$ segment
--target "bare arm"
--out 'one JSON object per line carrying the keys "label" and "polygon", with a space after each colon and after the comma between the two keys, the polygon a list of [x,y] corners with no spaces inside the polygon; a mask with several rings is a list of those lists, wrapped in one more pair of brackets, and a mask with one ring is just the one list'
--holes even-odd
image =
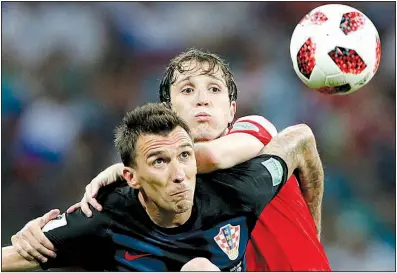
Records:
{"label": "bare arm", "polygon": [[206,142],[196,143],[194,147],[197,163],[198,173],[208,173],[220,169],[226,169],[246,161],[258,155],[264,146],[257,138],[251,135],[243,133],[235,133],[237,134],[228,135],[212,141]]}
{"label": "bare arm", "polygon": [[13,246],[9,246],[7,247],[3,247],[2,250],[2,271],[30,271],[39,269],[40,267],[39,263],[35,260],[29,261],[21,256],[17,252]]}
{"label": "bare arm", "polygon": [[292,126],[287,128],[272,139],[272,140],[267,146],[262,149],[261,153],[276,155],[280,157],[286,162],[288,169],[288,178],[292,175],[295,170],[298,172],[301,188],[303,194],[316,224],[317,232],[319,239],[321,232],[321,207],[324,189],[324,173],[321,161],[318,153],[314,136],[310,128],[306,125],[301,124],[301,125]]}
{"label": "bare arm", "polygon": [[199,173],[206,173],[221,169],[227,169],[251,159],[259,155],[262,148],[277,134],[277,130],[274,125],[262,116],[254,115],[239,118],[232,126],[228,134],[220,138],[204,143],[195,143],[195,149],[197,165]]}

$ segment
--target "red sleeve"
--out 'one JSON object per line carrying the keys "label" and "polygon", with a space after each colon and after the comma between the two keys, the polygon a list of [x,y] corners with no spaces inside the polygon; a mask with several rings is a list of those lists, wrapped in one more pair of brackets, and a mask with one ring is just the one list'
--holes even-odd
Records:
{"label": "red sleeve", "polygon": [[265,145],[269,143],[273,136],[277,135],[277,130],[274,125],[262,116],[253,115],[251,116],[247,116],[239,119],[229,128],[228,134],[239,133],[246,133],[251,135],[255,137],[259,140]]}

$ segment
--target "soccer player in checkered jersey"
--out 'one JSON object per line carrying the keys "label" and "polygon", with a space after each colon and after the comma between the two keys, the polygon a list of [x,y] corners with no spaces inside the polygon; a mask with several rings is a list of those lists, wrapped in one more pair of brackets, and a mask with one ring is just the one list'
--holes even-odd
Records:
{"label": "soccer player in checkered jersey", "polygon": [[[234,115],[236,111],[237,89],[230,71],[224,61],[216,55],[196,50],[191,50],[180,54],[172,60],[166,70],[160,85],[160,100],[166,102],[171,102],[173,107],[188,124],[196,143],[195,148],[199,174],[227,168],[257,156],[263,148],[277,133],[276,128],[262,116],[249,116],[240,118],[233,123]],[[324,177],[321,164],[314,165],[308,162],[305,171],[291,177],[261,213],[248,243],[246,254],[248,271],[330,271],[330,265],[320,240],[321,228],[321,207],[324,185]],[[101,206],[95,199],[98,189],[114,182],[121,176],[123,165],[119,163],[109,167],[98,175],[86,188],[86,192],[81,202],[69,208],[68,213],[81,206],[82,211],[89,217],[92,213],[87,203],[101,211]],[[21,255],[31,258],[41,258],[55,254],[53,245],[46,239],[41,246],[31,247],[36,238],[45,238],[38,228],[34,233],[20,233],[13,237],[13,245],[17,245]]]}

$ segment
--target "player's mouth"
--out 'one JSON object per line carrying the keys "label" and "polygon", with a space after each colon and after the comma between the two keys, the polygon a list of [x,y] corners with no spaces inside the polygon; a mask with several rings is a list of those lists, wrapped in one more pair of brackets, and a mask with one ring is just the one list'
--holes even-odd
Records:
{"label": "player's mouth", "polygon": [[175,193],[172,193],[171,196],[177,196],[182,195],[188,192],[190,190],[188,189],[184,189],[186,190],[179,191]]}
{"label": "player's mouth", "polygon": [[196,120],[201,121],[208,121],[212,119],[212,116],[210,114],[203,112],[199,112],[201,113],[198,113],[194,116]]}

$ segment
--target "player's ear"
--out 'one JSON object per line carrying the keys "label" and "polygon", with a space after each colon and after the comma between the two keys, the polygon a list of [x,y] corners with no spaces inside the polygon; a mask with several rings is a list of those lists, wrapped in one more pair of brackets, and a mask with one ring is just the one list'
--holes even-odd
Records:
{"label": "player's ear", "polygon": [[137,183],[136,174],[136,170],[130,167],[124,167],[123,172],[123,176],[124,178],[127,182],[129,186],[135,189],[139,189],[140,187],[139,183]]}
{"label": "player's ear", "polygon": [[231,101],[229,109],[229,118],[228,122],[231,123],[233,122],[236,111],[237,106],[236,101]]}

